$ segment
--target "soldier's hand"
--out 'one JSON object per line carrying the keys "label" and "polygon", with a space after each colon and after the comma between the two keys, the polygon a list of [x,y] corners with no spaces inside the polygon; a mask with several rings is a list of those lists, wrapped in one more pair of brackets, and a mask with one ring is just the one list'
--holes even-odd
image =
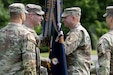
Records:
{"label": "soldier's hand", "polygon": [[[62,30],[58,32],[58,35],[55,41],[58,41],[59,43],[63,43],[64,37],[63,31]],[[62,42],[60,42],[61,40],[62,38]]]}
{"label": "soldier's hand", "polygon": [[59,42],[60,43],[64,43],[64,36],[62,35],[59,39],[58,43]]}

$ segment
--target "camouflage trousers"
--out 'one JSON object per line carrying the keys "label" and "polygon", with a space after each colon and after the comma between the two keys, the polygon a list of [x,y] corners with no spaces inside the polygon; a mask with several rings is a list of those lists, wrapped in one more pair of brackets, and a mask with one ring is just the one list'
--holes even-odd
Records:
{"label": "camouflage trousers", "polygon": [[79,68],[78,69],[76,65],[76,69],[74,66],[70,66],[68,69],[68,75],[90,75],[90,71],[88,72],[84,70],[86,69]]}
{"label": "camouflage trousers", "polygon": [[47,68],[46,68],[42,66],[41,65],[40,71],[40,75],[48,75]]}

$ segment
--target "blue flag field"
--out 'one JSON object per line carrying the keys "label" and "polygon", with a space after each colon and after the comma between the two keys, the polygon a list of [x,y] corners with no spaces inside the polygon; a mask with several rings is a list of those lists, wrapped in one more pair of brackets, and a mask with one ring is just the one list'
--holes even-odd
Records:
{"label": "blue flag field", "polygon": [[61,0],[46,0],[45,5],[46,6],[45,11],[44,22],[43,31],[43,35],[44,37],[48,37],[50,38],[49,49],[49,57],[51,61],[52,62],[48,64],[48,74],[51,75],[68,75],[67,68],[66,58],[64,45],[60,43],[57,41],[55,41],[58,35],[58,32],[62,30],[61,25],[61,21],[62,7],[63,1]]}

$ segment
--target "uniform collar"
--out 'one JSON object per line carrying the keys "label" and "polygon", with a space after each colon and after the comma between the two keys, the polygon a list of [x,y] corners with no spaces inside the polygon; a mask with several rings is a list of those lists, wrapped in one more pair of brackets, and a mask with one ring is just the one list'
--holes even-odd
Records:
{"label": "uniform collar", "polygon": [[20,26],[24,26],[21,24],[13,22],[9,22],[8,25]]}
{"label": "uniform collar", "polygon": [[72,31],[82,25],[81,24],[81,23],[76,24],[78,25],[74,25],[76,26],[69,31]]}
{"label": "uniform collar", "polygon": [[32,33],[36,32],[35,31],[35,30],[31,28],[26,25],[24,25],[25,28]]}

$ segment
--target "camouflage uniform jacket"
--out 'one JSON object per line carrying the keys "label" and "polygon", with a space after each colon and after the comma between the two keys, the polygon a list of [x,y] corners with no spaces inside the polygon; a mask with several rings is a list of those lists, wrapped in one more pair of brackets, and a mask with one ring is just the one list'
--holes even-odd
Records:
{"label": "camouflage uniform jacket", "polygon": [[[26,30],[27,29],[30,33],[31,32],[35,38],[37,45],[36,44],[37,52],[36,50],[37,57],[37,61],[40,69],[41,63],[40,54],[40,49],[39,48],[41,40],[40,36],[38,36],[34,29],[29,28],[31,27],[24,26]],[[40,74],[40,70],[38,71]]]}
{"label": "camouflage uniform jacket", "polygon": [[[29,28],[31,27],[25,26],[24,25],[25,29],[26,29],[31,32],[34,36],[36,40],[37,46],[37,61],[39,66],[40,64],[39,69],[41,65],[42,66],[47,67],[47,62],[50,61],[46,58],[40,56],[40,49],[38,48],[45,46],[47,46],[47,40],[45,38],[44,40],[42,34],[38,36],[34,29]],[[39,72],[40,72],[40,71],[39,70]]]}
{"label": "camouflage uniform jacket", "polygon": [[8,25],[0,30],[0,75],[37,75],[37,69],[36,67],[40,66],[36,64],[36,41],[34,36],[27,30],[21,25],[20,25],[16,23],[9,23]]}
{"label": "camouflage uniform jacket", "polygon": [[99,75],[113,75],[113,30],[110,30],[110,31],[102,36],[99,40],[98,45],[97,43],[98,56],[99,70]]}
{"label": "camouflage uniform jacket", "polygon": [[25,27],[24,25],[25,29],[27,29],[29,31],[34,35],[37,42],[37,47],[41,47],[49,45],[48,44],[48,40],[49,42],[48,38],[44,38],[42,34],[38,35],[37,34],[34,29],[32,29],[29,27],[25,25]]}
{"label": "camouflage uniform jacket", "polygon": [[91,55],[91,43],[89,35],[87,31],[79,24],[77,26],[72,29],[67,33],[67,37],[66,37],[64,45],[65,45],[66,53],[68,68],[68,75],[90,75],[90,71]]}

